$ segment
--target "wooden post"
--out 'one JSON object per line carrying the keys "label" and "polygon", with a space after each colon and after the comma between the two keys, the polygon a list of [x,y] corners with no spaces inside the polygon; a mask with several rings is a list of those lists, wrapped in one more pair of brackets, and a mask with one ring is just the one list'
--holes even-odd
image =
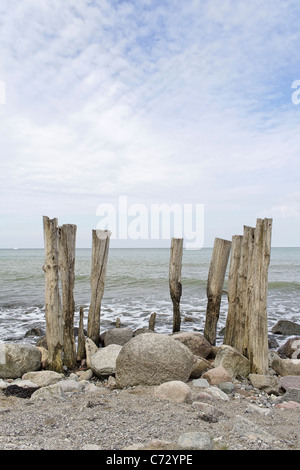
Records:
{"label": "wooden post", "polygon": [[100,340],[100,319],[101,303],[104,292],[106,271],[108,258],[110,235],[111,237],[111,232],[107,230],[92,230],[92,257],[91,280],[91,299],[88,317],[88,324],[87,335],[98,347]]}
{"label": "wooden post", "polygon": [[228,310],[225,329],[224,344],[230,345],[234,347],[235,342],[238,332],[236,329],[236,325],[237,321],[239,304],[238,277],[238,273],[240,265],[241,255],[241,251],[243,236],[236,235],[232,237],[232,244],[231,249],[229,269],[228,280]]}
{"label": "wooden post", "polygon": [[249,267],[247,292],[248,296],[247,315],[248,343],[246,348],[247,356],[250,361],[251,372],[264,375],[268,374],[268,339],[267,316],[268,267],[270,262],[271,242],[272,219],[257,219],[254,237],[253,253]]}
{"label": "wooden post", "polygon": [[59,271],[61,283],[63,322],[64,326],[63,327],[63,363],[70,369],[74,368],[76,364],[76,355],[74,335],[74,316],[75,304],[73,295],[75,279],[75,260],[76,238],[76,233],[77,229],[76,225],[68,224],[63,224],[59,229]]}
{"label": "wooden post", "polygon": [[58,248],[58,222],[56,218],[52,219],[44,216],[43,220],[45,255],[45,263],[43,267],[45,274],[45,308],[46,330],[46,335],[49,358],[48,363],[50,369],[59,372],[63,372],[63,320],[59,290]]}
{"label": "wooden post", "polygon": [[241,249],[241,258],[238,276],[238,294],[239,298],[238,309],[238,314],[236,320],[236,330],[237,334],[233,346],[241,353],[247,356],[248,334],[247,322],[248,308],[248,284],[249,268],[251,261],[253,252],[255,228],[248,226],[244,226],[242,246]]}
{"label": "wooden post", "polygon": [[171,245],[171,249],[169,269],[169,281],[170,295],[172,300],[173,306],[173,333],[180,331],[180,325],[181,321],[180,312],[180,299],[182,294],[181,273],[182,266],[183,244],[183,238],[172,238]]}
{"label": "wooden post", "polygon": [[208,275],[207,290],[207,296],[208,300],[206,314],[206,318],[204,330],[204,337],[213,345],[215,345],[216,339],[216,334],[217,322],[219,317],[220,307],[224,281],[231,245],[231,241],[216,238],[214,242],[213,252]]}
{"label": "wooden post", "polygon": [[83,306],[81,306],[80,309],[80,316],[78,334],[77,354],[77,361],[82,361],[86,356],[85,344],[84,325],[84,315]]}
{"label": "wooden post", "polygon": [[156,313],[154,312],[152,313],[151,313],[149,321],[149,330],[154,331],[155,327],[156,317]]}

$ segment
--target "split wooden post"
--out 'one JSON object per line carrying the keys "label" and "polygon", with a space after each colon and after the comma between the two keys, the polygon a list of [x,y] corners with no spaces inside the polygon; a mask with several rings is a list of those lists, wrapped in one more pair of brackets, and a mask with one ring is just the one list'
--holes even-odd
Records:
{"label": "split wooden post", "polygon": [[240,265],[241,257],[241,251],[243,236],[237,235],[232,237],[232,241],[230,258],[228,278],[228,310],[226,322],[224,340],[224,344],[230,345],[234,347],[235,342],[236,338],[239,333],[236,328],[237,324],[237,319],[239,312],[239,302],[238,279],[238,274]]}
{"label": "split wooden post", "polygon": [[77,355],[77,361],[82,361],[86,356],[85,344],[84,325],[84,313],[83,306],[80,306],[80,315],[78,333]]}
{"label": "split wooden post", "polygon": [[248,334],[249,334],[247,326],[248,306],[248,284],[249,268],[251,261],[253,252],[255,228],[248,226],[244,226],[243,231],[243,238],[241,250],[241,258],[238,276],[238,286],[239,298],[238,313],[236,321],[236,328],[237,334],[233,346],[241,353],[247,356]]}
{"label": "split wooden post", "polygon": [[43,222],[45,253],[45,263],[43,267],[45,274],[45,308],[46,330],[46,337],[49,356],[49,368],[54,371],[59,372],[63,372],[63,319],[59,289],[59,276],[58,253],[58,218],[50,219],[44,215]]}
{"label": "split wooden post", "polygon": [[182,293],[181,274],[182,266],[183,244],[183,238],[175,238],[173,237],[171,241],[171,248],[169,270],[169,281],[170,295],[172,300],[173,306],[173,333],[180,331],[181,318],[180,313],[180,301]]}
{"label": "split wooden post", "polygon": [[246,349],[247,356],[250,361],[251,372],[264,375],[268,374],[268,338],[267,315],[268,268],[270,263],[271,243],[272,219],[257,219],[254,237],[253,251],[250,266],[249,264],[247,295],[248,302],[247,307],[247,320],[246,328],[248,332],[248,343]]}
{"label": "split wooden post", "polygon": [[75,269],[76,234],[77,226],[72,224],[63,224],[59,229],[59,270],[61,285],[62,301],[63,323],[63,362],[68,368],[73,369],[76,364],[76,352],[74,334],[74,318],[75,304],[74,299]]}
{"label": "split wooden post", "polygon": [[208,298],[204,331],[204,337],[213,345],[215,345],[216,339],[216,334],[217,322],[219,317],[222,294],[227,265],[231,247],[231,241],[215,238],[212,256],[208,275],[207,288],[207,298]]}
{"label": "split wooden post", "polygon": [[100,319],[101,303],[104,292],[106,271],[108,258],[109,247],[111,232],[107,230],[92,230],[92,257],[91,280],[91,299],[88,317],[88,324],[87,335],[98,347],[100,340]]}

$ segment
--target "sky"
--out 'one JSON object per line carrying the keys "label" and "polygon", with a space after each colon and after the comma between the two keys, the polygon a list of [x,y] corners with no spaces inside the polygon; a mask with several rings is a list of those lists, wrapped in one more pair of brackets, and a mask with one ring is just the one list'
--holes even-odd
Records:
{"label": "sky", "polygon": [[132,222],[130,236],[121,238],[115,224],[111,247],[169,246],[169,239],[151,239],[151,219],[148,237],[140,238],[143,207],[148,217],[154,205],[176,206],[180,213],[188,204],[194,215],[193,228],[197,227],[196,208],[201,206],[204,210],[198,224],[204,246],[212,246],[215,237],[228,239],[243,232],[243,225],[255,226],[257,218],[273,218],[272,246],[300,246],[300,90],[299,29],[300,7],[298,0],[221,0],[0,0],[0,248],[40,248],[44,246],[42,217],[58,218],[58,224],[77,224],[77,248],[91,247],[91,229],[104,228],[104,207],[114,208],[117,219],[120,215],[120,201],[126,201],[128,226]]}

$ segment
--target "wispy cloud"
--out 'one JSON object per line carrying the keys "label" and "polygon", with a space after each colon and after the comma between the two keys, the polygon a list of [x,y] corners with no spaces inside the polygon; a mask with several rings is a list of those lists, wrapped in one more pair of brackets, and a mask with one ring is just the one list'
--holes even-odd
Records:
{"label": "wispy cloud", "polygon": [[[191,0],[184,2],[178,0],[108,1],[14,1],[2,0],[0,8],[0,42],[2,46],[0,76],[6,86],[6,104],[0,108],[1,188],[1,211],[5,215],[30,214],[38,218],[48,210],[54,215],[60,213],[95,214],[97,204],[102,200],[127,194],[135,199],[204,203],[211,213],[221,207],[225,217],[233,221],[235,207],[236,215],[251,208],[251,215],[285,206],[284,200],[296,192],[298,183],[300,138],[298,131],[300,109],[291,102],[291,83],[298,78],[299,6],[296,1],[237,2],[232,0],[216,1]],[[237,215],[242,226],[242,215]]]}

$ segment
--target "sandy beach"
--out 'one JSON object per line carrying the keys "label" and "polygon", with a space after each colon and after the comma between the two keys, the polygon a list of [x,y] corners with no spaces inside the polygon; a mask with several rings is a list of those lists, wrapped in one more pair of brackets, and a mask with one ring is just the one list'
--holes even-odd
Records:
{"label": "sandy beach", "polygon": [[106,381],[101,381],[94,378],[91,382],[96,385],[91,393],[79,394],[74,393],[61,398],[34,401],[30,399],[6,396],[0,391],[0,450],[104,450],[163,449],[173,451],[179,449],[178,440],[183,433],[192,432],[205,432],[211,437],[214,450],[300,450],[300,408],[290,410],[275,406],[278,398],[255,389],[246,382],[235,382],[235,391],[228,395],[228,401],[212,398],[206,402],[211,405],[212,412],[207,413],[197,407],[196,403],[199,399],[200,390],[189,381],[192,392],[192,397],[187,404],[154,398],[154,386],[138,386],[125,389],[109,389]]}

